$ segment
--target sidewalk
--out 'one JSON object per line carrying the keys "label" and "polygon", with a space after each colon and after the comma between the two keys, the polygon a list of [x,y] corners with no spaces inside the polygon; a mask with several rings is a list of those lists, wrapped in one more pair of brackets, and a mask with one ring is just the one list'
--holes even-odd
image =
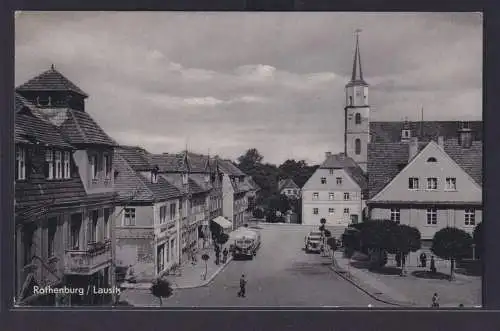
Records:
{"label": "sidewalk", "polygon": [[[407,272],[407,276],[402,277],[392,272],[381,273],[368,271],[361,263],[344,257],[343,252],[337,251],[334,255],[334,271],[364,291],[371,296],[378,300],[405,307],[429,307],[431,302],[432,294],[438,293],[441,307],[457,307],[460,303],[467,307],[474,307],[481,304],[481,277],[468,276],[456,274],[455,280],[451,281],[444,279],[434,279],[420,278],[414,275],[414,272],[424,270],[412,264],[406,267]],[[441,263],[436,263],[438,273],[449,274],[449,267],[444,261]],[[393,261],[389,261],[387,270],[391,271],[395,270]]]}
{"label": "sidewalk", "polygon": [[[190,261],[185,261],[181,268],[181,275],[178,276],[172,275],[162,277],[170,281],[173,289],[179,289],[194,288],[208,285],[225,267],[225,266],[231,262],[233,256],[229,255],[225,264],[220,263],[219,265],[215,265],[215,253],[213,248],[206,248],[204,249],[199,249],[197,253],[197,263],[193,265]],[[144,290],[149,290],[151,286],[151,282],[144,282],[140,283],[124,283],[120,286],[125,289]],[[207,271],[206,278],[203,277],[205,273],[205,262],[200,258],[205,253],[209,255],[209,259],[207,262]]]}

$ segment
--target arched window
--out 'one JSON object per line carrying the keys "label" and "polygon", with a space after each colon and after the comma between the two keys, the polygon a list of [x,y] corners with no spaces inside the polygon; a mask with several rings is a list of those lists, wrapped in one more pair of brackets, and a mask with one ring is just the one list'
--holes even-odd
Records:
{"label": "arched window", "polygon": [[358,155],[361,153],[361,142],[359,138],[355,140],[355,154]]}
{"label": "arched window", "polygon": [[361,124],[361,115],[360,113],[356,113],[355,116],[355,124]]}
{"label": "arched window", "polygon": [[434,157],[429,157],[427,160],[427,162],[437,162],[436,158]]}

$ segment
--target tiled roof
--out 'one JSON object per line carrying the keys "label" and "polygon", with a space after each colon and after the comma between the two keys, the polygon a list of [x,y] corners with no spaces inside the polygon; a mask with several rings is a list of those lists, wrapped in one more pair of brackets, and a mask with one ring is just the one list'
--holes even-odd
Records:
{"label": "tiled roof", "polygon": [[[369,197],[372,198],[379,192],[408,164],[409,154],[409,143],[370,143],[368,146],[368,181]],[[482,142],[475,140],[470,148],[464,148],[459,145],[456,138],[444,140],[444,150],[467,174],[471,176],[478,185],[482,186]],[[418,142],[419,153],[429,142]]]}
{"label": "tiled roof", "polygon": [[183,166],[182,156],[177,154],[169,154],[166,153],[162,154],[152,154],[150,161],[152,165],[158,165],[160,172],[173,173],[182,172]]}
{"label": "tiled roof", "polygon": [[348,157],[343,153],[338,153],[340,154],[332,154],[327,157],[325,161],[321,164],[320,168],[327,169],[341,169],[349,167],[356,167],[357,165],[355,162],[352,158]]}
{"label": "tiled roof", "polygon": [[139,172],[133,169],[133,168],[119,152],[115,154],[114,165],[118,173],[115,180],[115,189],[121,198],[129,199],[133,201],[142,201],[142,202],[167,200],[182,196],[180,190],[159,175],[157,183],[152,183],[149,178],[147,178]]}
{"label": "tiled roof", "polygon": [[[372,143],[368,144],[368,162],[367,169],[369,198],[373,197],[385,187],[408,163],[409,157],[409,143],[395,143]],[[425,143],[419,143],[419,151],[427,144]]]}
{"label": "tiled roof", "polygon": [[28,113],[20,113],[15,114],[15,136],[16,142],[30,143],[34,144],[38,143],[47,146],[57,147],[70,149],[74,149],[68,142],[64,140],[60,132],[54,125]]}
{"label": "tiled roof", "polygon": [[188,152],[187,156],[191,172],[199,173],[203,173],[207,171],[207,164],[208,156],[206,155],[198,154],[190,152]]}
{"label": "tiled roof", "polygon": [[200,187],[206,191],[208,191],[212,189],[212,186],[210,181],[207,183],[205,180],[205,174],[197,173],[193,173],[195,174],[190,174],[189,177]]}
{"label": "tiled roof", "polygon": [[[410,128],[412,137],[418,136],[420,141],[425,142],[423,141],[437,140],[438,135],[445,138],[445,140],[457,137],[458,133],[457,132],[462,126],[463,122],[457,121],[407,121],[409,122],[400,121],[396,122],[370,122],[370,128],[371,142],[376,143],[393,143],[400,142],[403,128],[407,124]],[[469,127],[473,132],[474,136],[473,140],[482,141],[483,134],[482,121],[471,121],[466,123],[468,123]]]}
{"label": "tiled roof", "polygon": [[96,144],[100,145],[115,146],[114,142],[92,118],[88,113],[76,110],[68,109],[44,109],[44,110],[54,123],[59,126],[62,133],[69,142],[73,144]]}
{"label": "tiled roof", "polygon": [[367,176],[365,173],[359,166],[354,166],[356,167],[351,167],[343,168],[357,184],[358,184],[362,191],[366,191],[368,188],[368,181]]}
{"label": "tiled roof", "polygon": [[129,166],[133,169],[137,171],[144,171],[151,170],[154,166],[151,162],[151,154],[147,151],[141,147],[135,146],[120,146],[115,149],[116,153],[126,160]]}
{"label": "tiled roof", "polygon": [[278,191],[282,191],[284,189],[299,189],[298,185],[291,179],[289,178],[282,180],[279,181],[278,186]]}
{"label": "tiled roof", "polygon": [[16,88],[16,90],[23,91],[71,91],[88,98],[88,95],[58,71],[52,68],[31,79],[25,83]]}
{"label": "tiled roof", "polygon": [[477,184],[482,187],[483,182],[482,173],[483,166],[482,163],[482,152],[483,146],[482,142],[474,141],[470,147],[471,148],[464,148],[459,145],[457,139],[450,139],[444,141],[444,150],[468,175],[472,177]]}
{"label": "tiled roof", "polygon": [[219,159],[219,167],[222,172],[231,176],[246,176],[246,174],[244,173],[229,160],[221,159]]}

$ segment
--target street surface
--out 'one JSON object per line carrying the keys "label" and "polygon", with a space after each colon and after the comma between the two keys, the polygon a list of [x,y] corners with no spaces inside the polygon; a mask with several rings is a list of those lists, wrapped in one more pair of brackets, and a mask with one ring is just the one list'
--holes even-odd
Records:
{"label": "street surface", "polygon": [[[240,306],[263,307],[269,306],[276,307],[296,306],[303,307],[366,307],[370,304],[374,307],[384,307],[389,306],[373,299],[333,272],[328,265],[329,259],[318,254],[305,254],[304,249],[304,236],[309,232],[308,228],[295,225],[261,225],[261,247],[253,260],[239,261],[233,261],[206,287],[176,290],[172,297],[164,300],[163,306],[178,307],[203,307]],[[243,273],[247,280],[247,296],[243,298],[236,297],[239,289],[239,279]],[[141,295],[150,296],[149,304],[156,304],[158,300],[146,292]],[[142,302],[147,298],[143,297],[137,300]]]}

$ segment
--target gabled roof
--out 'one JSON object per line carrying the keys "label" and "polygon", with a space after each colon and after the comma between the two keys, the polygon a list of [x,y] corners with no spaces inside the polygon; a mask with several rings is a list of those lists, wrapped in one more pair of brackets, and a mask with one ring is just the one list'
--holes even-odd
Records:
{"label": "gabled roof", "polygon": [[[411,131],[411,137],[418,137],[419,141],[426,142],[433,140],[437,141],[437,137],[441,136],[445,138],[445,140],[455,138],[458,136],[458,131],[462,126],[464,122],[458,121],[397,121],[392,122],[370,122],[370,127],[371,143],[396,143],[401,141],[401,134],[404,127],[408,126]],[[471,121],[467,123],[472,131],[474,136],[473,140],[482,141],[483,134],[482,121]]]}
{"label": "gabled roof", "polygon": [[84,92],[72,82],[63,75],[52,66],[50,69],[33,78],[16,88],[17,91],[70,91],[78,94],[86,98],[88,95]]}
{"label": "gabled roof", "polygon": [[368,188],[368,181],[366,173],[358,166],[354,166],[356,167],[348,167],[344,168],[344,172],[345,170],[349,176],[357,183],[361,190],[366,192]]}
{"label": "gabled roof", "polygon": [[246,174],[244,173],[229,160],[225,159],[219,159],[219,167],[222,172],[228,175],[233,176],[246,176]]}
{"label": "gabled roof", "polygon": [[278,191],[280,191],[280,192],[284,189],[299,189],[298,185],[291,179],[289,178],[282,180],[279,181],[278,186]]}
{"label": "gabled roof", "polygon": [[355,161],[351,158],[347,156],[343,153],[338,153],[340,154],[333,154],[329,155],[326,159],[320,166],[320,168],[325,169],[343,169],[349,167],[357,167],[357,165]]}
{"label": "gabled roof", "polygon": [[138,171],[134,170],[133,168],[121,154],[120,152],[116,152],[114,160],[114,166],[118,173],[115,179],[115,189],[121,198],[139,202],[151,202],[172,199],[179,197],[182,195],[180,190],[164,178],[159,175],[157,183],[152,183],[150,179],[143,175]]}
{"label": "gabled roof", "polygon": [[[368,181],[369,197],[372,198],[379,192],[408,164],[409,158],[409,143],[370,143],[368,146]],[[443,148],[446,153],[480,186],[482,186],[482,142],[474,141],[470,148],[464,148],[459,145],[457,139],[452,138],[444,141]],[[420,153],[425,146],[427,146],[428,142],[418,142],[418,152]]]}
{"label": "gabled roof", "polygon": [[234,192],[234,194],[237,194],[247,192],[252,190],[252,188],[248,183],[246,180],[240,181],[237,179],[233,179],[235,180],[231,180],[231,184],[233,188]]}
{"label": "gabled roof", "polygon": [[126,160],[129,166],[133,169],[137,171],[146,171],[150,170],[155,166],[151,162],[151,154],[143,148],[138,146],[124,146],[122,145],[115,149],[116,153]]}
{"label": "gabled roof", "polygon": [[[409,144],[396,142],[397,143],[368,143],[368,162],[367,169],[369,198],[374,197],[379,192],[408,164],[409,158]],[[419,143],[419,150],[422,150],[426,143]]]}
{"label": "gabled roof", "polygon": [[172,154],[165,153],[161,154],[152,154],[150,160],[151,164],[158,165],[160,172],[173,173],[182,172],[186,170],[183,165],[182,155],[176,154]]}

